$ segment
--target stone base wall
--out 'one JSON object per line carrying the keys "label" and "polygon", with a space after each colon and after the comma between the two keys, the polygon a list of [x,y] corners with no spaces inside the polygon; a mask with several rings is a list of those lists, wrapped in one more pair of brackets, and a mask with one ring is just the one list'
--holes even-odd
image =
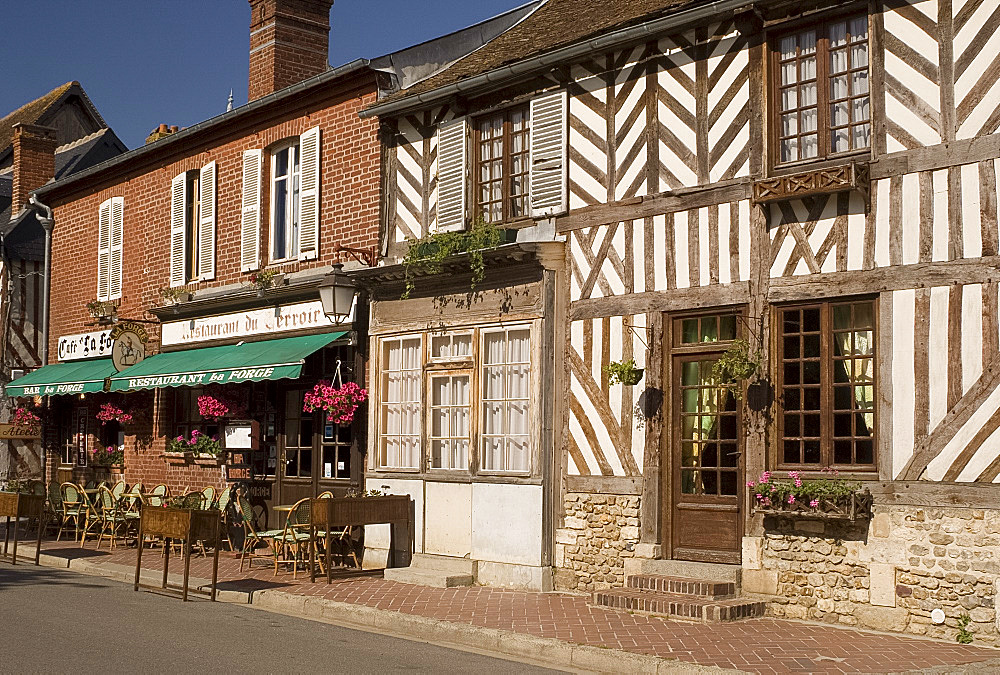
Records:
{"label": "stone base wall", "polygon": [[[743,592],[770,595],[769,615],[803,619],[908,633],[955,641],[961,616],[968,614],[975,644],[1000,646],[1000,592],[1000,510],[898,506],[875,506],[872,521],[848,522],[765,517],[763,537],[744,537],[743,566]],[[944,612],[945,622],[936,624],[931,615],[936,608]]]}
{"label": "stone base wall", "polygon": [[624,582],[624,560],[634,556],[634,550],[639,538],[639,515],[640,497],[636,495],[622,495],[579,493],[567,493],[564,502],[564,526],[556,531],[555,587],[559,590],[584,591],[589,592],[622,586]]}

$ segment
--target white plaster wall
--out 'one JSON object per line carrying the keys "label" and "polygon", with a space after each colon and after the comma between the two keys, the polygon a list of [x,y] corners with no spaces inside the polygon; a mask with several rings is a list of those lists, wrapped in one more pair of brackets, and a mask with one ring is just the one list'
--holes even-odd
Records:
{"label": "white plaster wall", "polygon": [[427,481],[425,485],[424,512],[423,517],[426,524],[423,536],[423,553],[461,557],[470,556],[472,546],[472,484],[435,482]]}
{"label": "white plaster wall", "polygon": [[472,485],[472,523],[471,554],[474,559],[491,562],[510,563],[536,566],[541,565],[542,535],[542,487],[535,485],[517,485],[478,483]]}

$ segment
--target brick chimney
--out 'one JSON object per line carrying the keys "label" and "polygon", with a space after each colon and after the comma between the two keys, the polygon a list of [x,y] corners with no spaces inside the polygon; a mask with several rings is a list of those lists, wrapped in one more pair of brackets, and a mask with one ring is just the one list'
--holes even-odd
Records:
{"label": "brick chimney", "polygon": [[13,126],[14,135],[13,142],[13,178],[11,212],[13,219],[27,203],[31,193],[53,179],[55,174],[55,152],[57,145],[56,129],[32,124],[18,123]]}
{"label": "brick chimney", "polygon": [[248,0],[251,6],[248,102],[255,100],[328,70],[328,45],[330,25],[329,19],[334,0]]}
{"label": "brick chimney", "polygon": [[152,130],[145,140],[145,144],[148,144],[178,132],[181,129],[175,125],[160,124],[157,128]]}

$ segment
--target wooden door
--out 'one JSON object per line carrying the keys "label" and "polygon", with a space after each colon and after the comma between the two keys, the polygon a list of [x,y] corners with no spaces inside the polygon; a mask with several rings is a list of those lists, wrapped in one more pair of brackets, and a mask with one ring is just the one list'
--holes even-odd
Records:
{"label": "wooden door", "polygon": [[720,355],[719,350],[707,353],[686,353],[673,358],[673,393],[672,486],[671,525],[673,558],[697,561],[740,563],[742,528],[741,500],[743,479],[739,402],[731,391],[716,384],[712,375],[712,367]]}
{"label": "wooden door", "polygon": [[[317,474],[315,470],[316,454],[315,414],[303,412],[304,389],[289,389],[284,392],[284,405],[283,414],[279,415],[282,429],[279,438],[277,479],[276,484],[277,494],[273,505],[290,505],[301,499],[316,496]],[[280,517],[272,522],[282,522]]]}

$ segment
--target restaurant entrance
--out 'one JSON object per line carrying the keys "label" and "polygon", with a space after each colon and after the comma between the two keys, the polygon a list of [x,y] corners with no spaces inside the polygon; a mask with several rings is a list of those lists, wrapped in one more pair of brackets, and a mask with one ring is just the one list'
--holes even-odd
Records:
{"label": "restaurant entrance", "polygon": [[312,497],[329,490],[340,496],[352,486],[352,471],[356,463],[360,461],[351,426],[339,426],[328,420],[325,413],[319,411],[310,413],[303,410],[304,396],[309,390],[294,382],[281,393],[284,414],[280,416],[277,455],[277,470],[273,505],[289,505],[303,498]]}

